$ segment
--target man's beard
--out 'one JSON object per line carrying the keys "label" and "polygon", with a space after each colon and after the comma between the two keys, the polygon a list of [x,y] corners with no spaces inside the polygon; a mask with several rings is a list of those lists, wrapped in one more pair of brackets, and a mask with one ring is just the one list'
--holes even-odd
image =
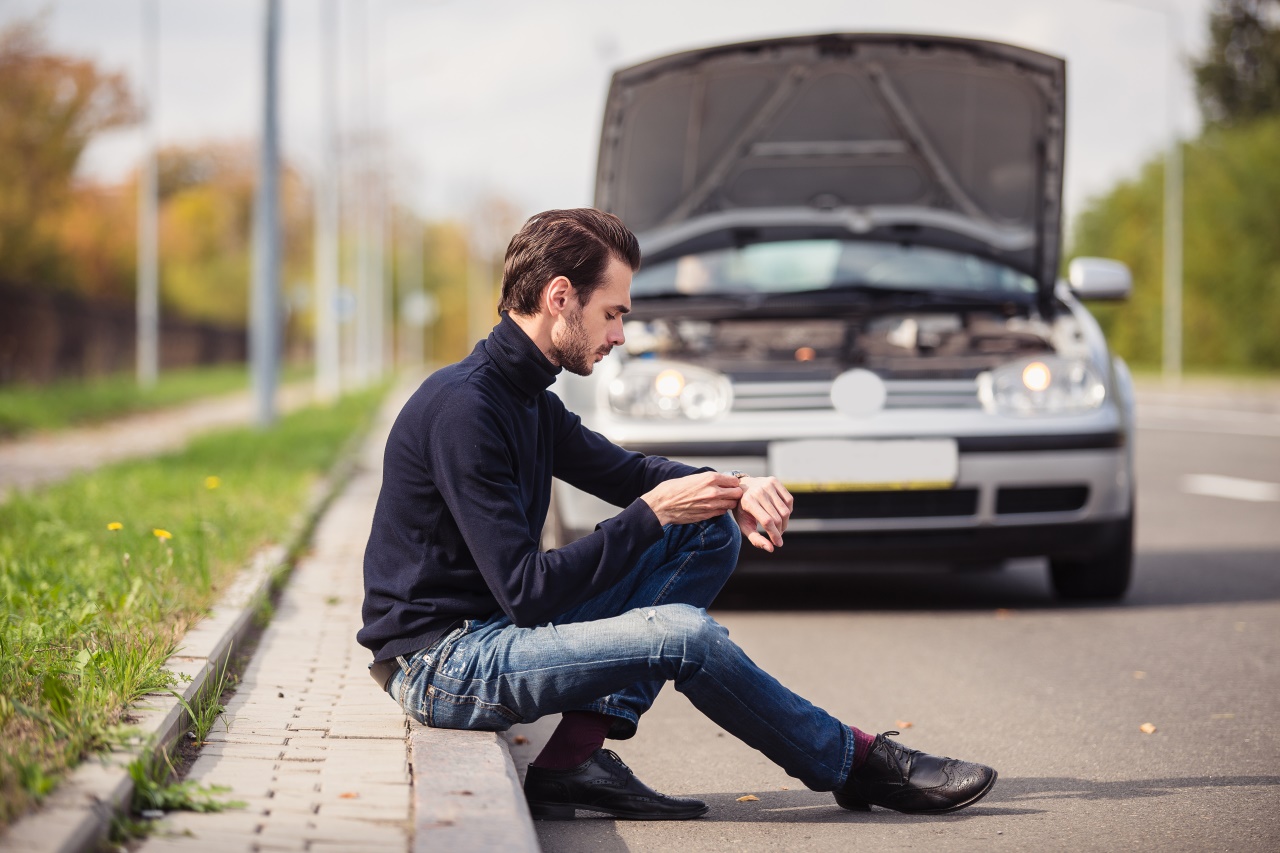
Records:
{"label": "man's beard", "polygon": [[566,330],[560,341],[552,343],[550,354],[556,362],[567,371],[580,376],[587,376],[592,373],[594,366],[594,356],[598,353],[608,354],[609,348],[599,349],[595,348],[582,320],[582,308],[566,312]]}

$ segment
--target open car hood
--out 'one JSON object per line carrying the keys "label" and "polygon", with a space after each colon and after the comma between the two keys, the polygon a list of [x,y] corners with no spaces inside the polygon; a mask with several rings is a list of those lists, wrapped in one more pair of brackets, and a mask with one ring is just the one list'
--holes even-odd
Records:
{"label": "open car hood", "polygon": [[1003,44],[959,38],[890,34],[834,34],[773,39],[684,52],[620,70],[614,75],[607,100],[596,183],[596,206],[619,215],[640,238],[648,259],[707,245],[841,231],[870,239],[890,239],[961,249],[1001,261],[1034,277],[1048,293],[1056,280],[1060,248],[1066,63],[1059,58]]}

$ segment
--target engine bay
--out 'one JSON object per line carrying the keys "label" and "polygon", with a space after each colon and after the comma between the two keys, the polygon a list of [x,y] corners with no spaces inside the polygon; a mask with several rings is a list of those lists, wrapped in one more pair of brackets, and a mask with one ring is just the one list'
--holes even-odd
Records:
{"label": "engine bay", "polygon": [[865,368],[886,379],[968,379],[1011,360],[1043,354],[1073,355],[1084,347],[1078,321],[1066,310],[1048,322],[1036,316],[1008,316],[997,309],[973,309],[941,312],[886,312],[865,317],[784,319],[741,317],[703,320],[660,318],[627,322],[625,351],[632,357],[658,357],[687,362],[714,369],[742,382],[793,379],[830,379],[851,368]]}

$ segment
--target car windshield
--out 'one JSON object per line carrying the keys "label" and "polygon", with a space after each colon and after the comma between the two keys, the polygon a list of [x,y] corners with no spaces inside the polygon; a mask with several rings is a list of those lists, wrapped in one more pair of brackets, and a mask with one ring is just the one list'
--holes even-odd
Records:
{"label": "car windshield", "polygon": [[769,294],[783,294],[866,287],[882,290],[927,291],[1001,295],[1036,293],[1034,278],[1007,266],[968,254],[919,245],[834,239],[818,239],[760,243],[684,255],[642,267],[633,278],[632,297]]}

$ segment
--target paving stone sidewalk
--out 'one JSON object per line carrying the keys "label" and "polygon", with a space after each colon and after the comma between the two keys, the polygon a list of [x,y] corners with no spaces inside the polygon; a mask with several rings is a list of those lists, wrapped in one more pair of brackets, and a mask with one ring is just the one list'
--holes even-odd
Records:
{"label": "paving stone sidewalk", "polygon": [[[127,459],[145,457],[180,449],[198,434],[217,428],[239,426],[250,422],[254,413],[252,396],[246,392],[205,399],[175,407],[132,415],[91,426],[73,428],[0,442],[0,503],[4,502],[11,492],[56,482],[77,473]],[[313,387],[304,381],[283,387],[278,398],[281,412],[290,412],[313,401]]]}
{"label": "paving stone sidewalk", "polygon": [[229,798],[245,801],[246,807],[212,814],[174,813],[156,823],[153,834],[139,848],[143,853],[302,850],[325,851],[407,851],[412,841],[412,794],[406,720],[396,705],[378,691],[367,673],[368,653],[355,642],[363,593],[361,560],[380,483],[382,450],[390,423],[405,398],[394,393],[363,449],[357,471],[345,490],[331,505],[317,528],[313,551],[296,566],[236,692],[187,777],[203,784],[230,786]]}

